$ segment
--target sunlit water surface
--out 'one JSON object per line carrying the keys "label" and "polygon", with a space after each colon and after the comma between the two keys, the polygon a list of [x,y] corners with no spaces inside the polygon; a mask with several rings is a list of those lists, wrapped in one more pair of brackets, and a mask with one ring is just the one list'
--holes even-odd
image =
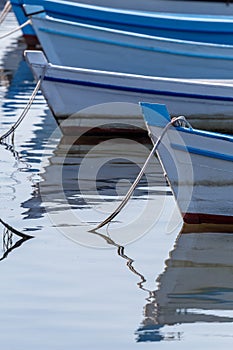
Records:
{"label": "sunlit water surface", "polygon": [[[233,236],[229,234],[179,234],[181,226],[180,218],[170,191],[164,181],[161,169],[156,159],[152,161],[132,198],[113,223],[95,232],[89,232],[113,211],[120,202],[148,155],[150,146],[139,139],[82,137],[74,141],[62,135],[41,94],[38,94],[30,111],[14,135],[14,144],[10,138],[0,146],[1,157],[0,162],[0,224],[2,245],[0,267],[1,281],[0,298],[1,302],[0,323],[2,348],[11,350],[44,349],[134,349],[138,348],[177,349],[207,349],[232,348],[233,336],[233,265],[232,258]],[[23,59],[24,42],[17,33],[1,42],[0,58],[1,136],[19,117],[35,86],[31,73]],[[1,35],[17,25],[11,13],[1,28]]]}

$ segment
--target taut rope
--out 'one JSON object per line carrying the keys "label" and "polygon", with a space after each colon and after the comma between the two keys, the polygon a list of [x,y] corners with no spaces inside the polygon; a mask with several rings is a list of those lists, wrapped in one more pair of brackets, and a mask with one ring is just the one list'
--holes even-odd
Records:
{"label": "taut rope", "polygon": [[117,216],[127,203],[136,187],[141,179],[148,164],[152,156],[157,149],[167,131],[170,127],[170,126],[175,124],[176,122],[180,121],[184,122],[185,118],[182,116],[174,118],[173,118],[164,128],[160,136],[155,143],[149,155],[146,160],[137,177],[120,204],[112,214],[110,215],[94,229],[90,230],[90,232],[93,232],[99,229],[104,226]]}

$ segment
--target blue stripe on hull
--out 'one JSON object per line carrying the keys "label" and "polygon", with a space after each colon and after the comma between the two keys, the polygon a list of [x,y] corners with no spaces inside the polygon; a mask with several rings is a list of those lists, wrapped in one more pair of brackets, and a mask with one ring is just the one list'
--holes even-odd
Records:
{"label": "blue stripe on hull", "polygon": [[207,157],[210,158],[218,159],[226,161],[233,162],[233,156],[216,152],[211,151],[202,149],[196,148],[189,146],[185,146],[178,144],[173,144],[172,142],[171,147],[174,149],[181,151],[187,152],[189,153]]}
{"label": "blue stripe on hull", "polygon": [[83,86],[113,90],[129,92],[141,93],[145,94],[156,95],[170,96],[197,99],[206,100],[219,101],[232,102],[233,100],[233,96],[226,97],[224,96],[220,96],[206,95],[187,93],[175,92],[163,90],[158,90],[138,88],[136,87],[124,86],[109,84],[100,83],[83,81],[81,80],[77,80],[61,78],[58,78],[46,76],[44,78],[45,81],[57,82],[60,83],[76,85]]}
{"label": "blue stripe on hull", "polygon": [[[171,50],[167,48],[158,48],[157,46],[146,46],[134,44],[126,42],[115,41],[110,39],[99,38],[92,36],[79,34],[52,29],[47,28],[45,24],[45,27],[39,27],[38,29],[42,32],[49,34],[78,39],[100,43],[110,45],[119,46],[123,48],[125,47],[131,49],[154,52],[165,53],[171,55],[191,57],[206,59],[217,59],[230,61],[233,60],[233,55],[228,56],[222,55],[203,53],[205,54],[199,53],[195,53],[195,44],[183,43],[181,39],[180,44],[187,45],[188,48],[191,44],[193,47],[193,51],[188,52],[184,51],[179,51]],[[171,45],[173,44],[172,39],[165,39],[163,40],[171,40]],[[131,34],[126,32],[126,36]],[[153,35],[152,38],[152,45],[153,45]],[[137,39],[136,33],[135,38]],[[43,18],[40,14],[39,16]],[[57,23],[54,21],[55,25]],[[210,45],[216,45],[212,44]],[[140,34],[139,37],[140,39]]]}

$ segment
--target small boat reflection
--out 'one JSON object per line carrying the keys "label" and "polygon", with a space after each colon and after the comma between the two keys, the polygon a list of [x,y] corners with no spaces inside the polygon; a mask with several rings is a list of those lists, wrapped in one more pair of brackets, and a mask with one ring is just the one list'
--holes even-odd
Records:
{"label": "small boat reflection", "polygon": [[23,233],[15,229],[0,218],[0,224],[2,231],[2,256],[0,256],[0,261],[1,261],[7,258],[10,252],[19,247],[25,242],[30,239],[34,237],[33,236]]}
{"label": "small boat reflection", "polygon": [[[91,136],[87,134],[84,134],[79,137],[65,136],[61,137],[49,160],[41,171],[42,180],[39,184],[39,188],[41,199],[41,208],[51,215],[55,215],[60,214],[60,219],[64,213],[63,230],[67,219],[67,209],[71,209],[76,211],[77,215],[84,215],[84,209],[89,210],[93,210],[97,216],[89,215],[89,219],[99,221],[98,215],[101,215],[100,221],[107,215],[101,211],[104,204],[107,211],[111,205],[115,206],[117,201],[126,193],[130,185],[135,179],[148,156],[151,145],[142,138],[133,139],[133,137],[126,135],[123,139],[114,135]],[[156,192],[163,191],[166,184],[162,173],[162,169],[157,161],[155,167],[155,162],[149,167],[147,172],[140,182],[140,188],[135,189],[134,196],[139,196],[142,200],[148,193],[148,183],[156,187]],[[78,227],[77,217],[71,225]],[[24,204],[24,207],[30,207],[30,202]],[[70,226],[66,228],[70,231]],[[99,211],[99,205],[102,207]],[[32,204],[32,208],[36,206]],[[98,210],[94,210],[98,206]],[[84,220],[88,220],[86,216]]]}
{"label": "small boat reflection", "polygon": [[195,233],[183,234],[181,233],[178,238],[175,247],[166,263],[164,271],[157,279],[158,285],[158,289],[149,293],[148,302],[144,309],[144,319],[136,332],[137,338],[137,342],[171,340],[178,340],[182,337],[180,332],[168,332],[164,330],[165,326],[170,326],[187,323],[204,322],[226,323],[233,322],[233,281],[232,277],[233,271],[232,251],[233,235],[229,233]]}
{"label": "small boat reflection", "polygon": [[156,291],[151,291],[145,287],[147,280],[145,276],[138,270],[134,266],[135,260],[128,256],[125,252],[125,247],[119,244],[115,241],[108,235],[93,231],[92,234],[96,235],[100,238],[104,240],[108,245],[111,245],[117,248],[117,252],[120,257],[126,260],[126,265],[133,274],[136,275],[139,280],[137,283],[137,285],[140,289],[149,294],[149,297],[146,299],[148,302],[145,307],[144,312],[145,317],[141,325],[136,332],[137,336],[137,342],[153,341],[172,340],[180,340],[181,336],[181,332],[166,332],[166,334],[161,330],[166,324],[164,318],[161,321],[160,317],[160,313],[157,307],[156,296]]}

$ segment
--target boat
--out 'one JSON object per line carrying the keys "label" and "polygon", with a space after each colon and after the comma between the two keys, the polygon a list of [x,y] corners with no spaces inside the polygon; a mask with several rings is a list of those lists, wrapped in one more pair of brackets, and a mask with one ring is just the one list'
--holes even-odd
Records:
{"label": "boat", "polygon": [[[143,101],[165,103],[171,115],[176,116],[181,114],[186,116],[193,125],[210,130],[218,130],[233,133],[232,122],[233,98],[232,94],[233,86],[233,80],[224,81],[210,80],[194,80],[145,76],[61,66],[49,63],[43,52],[38,50],[26,50],[24,55],[37,82],[44,73],[41,89],[46,100],[55,118],[65,134],[74,133],[82,129],[99,128],[112,130],[117,127],[118,131],[146,132],[145,125],[138,102]],[[126,111],[126,102],[128,106]],[[123,108],[120,106],[124,103]],[[106,111],[102,112],[105,107]]]}
{"label": "boat", "polygon": [[83,68],[104,70],[143,75],[147,75],[169,77],[223,79],[233,78],[233,46],[229,45],[212,44],[164,38],[129,32],[67,21],[51,17],[44,12],[31,16],[32,24],[44,52],[50,62],[55,64]]}
{"label": "boat", "polygon": [[232,233],[233,215],[233,200],[232,195],[233,173],[233,136],[224,134],[205,131],[197,129],[193,129],[187,121],[172,121],[165,105],[161,104],[140,103],[144,119],[153,143],[159,138],[164,128],[168,128],[160,144],[157,149],[157,153],[164,170],[165,175],[169,183],[174,195],[184,221],[184,225],[188,230],[193,227],[211,230],[215,227],[228,230]]}
{"label": "boat", "polygon": [[[121,8],[133,10],[158,11],[166,12],[167,11],[171,12],[188,13],[193,13],[214,14],[218,15],[221,14],[226,15],[233,14],[233,9],[232,0],[182,0],[143,0],[145,1],[137,0],[95,0],[95,5],[116,8],[116,7]],[[80,2],[87,4],[93,4],[93,0],[83,0]]]}
{"label": "boat", "polygon": [[[79,23],[83,23],[144,34],[193,41],[226,44],[233,45],[233,16],[210,15],[170,13],[168,12],[160,12],[136,11],[119,9],[86,4],[60,0],[45,0],[42,2],[38,0],[11,0],[13,10],[18,20],[19,24],[25,23],[28,19],[25,13],[23,4],[36,5],[42,5],[49,16]],[[32,36],[37,36],[33,29],[27,26],[23,29],[26,40],[32,40]],[[38,12],[38,6],[34,12]]]}
{"label": "boat", "polygon": [[[233,15],[233,7],[232,0],[166,0],[144,0],[143,2],[140,0],[95,0],[94,5],[97,6],[118,9],[123,9],[133,11],[165,12],[175,13],[194,14],[217,15]],[[71,0],[71,2],[76,3],[80,3],[93,6],[93,0]],[[35,0],[19,0],[19,1],[30,4],[34,3]],[[44,4],[45,0],[41,0],[40,5]]]}

